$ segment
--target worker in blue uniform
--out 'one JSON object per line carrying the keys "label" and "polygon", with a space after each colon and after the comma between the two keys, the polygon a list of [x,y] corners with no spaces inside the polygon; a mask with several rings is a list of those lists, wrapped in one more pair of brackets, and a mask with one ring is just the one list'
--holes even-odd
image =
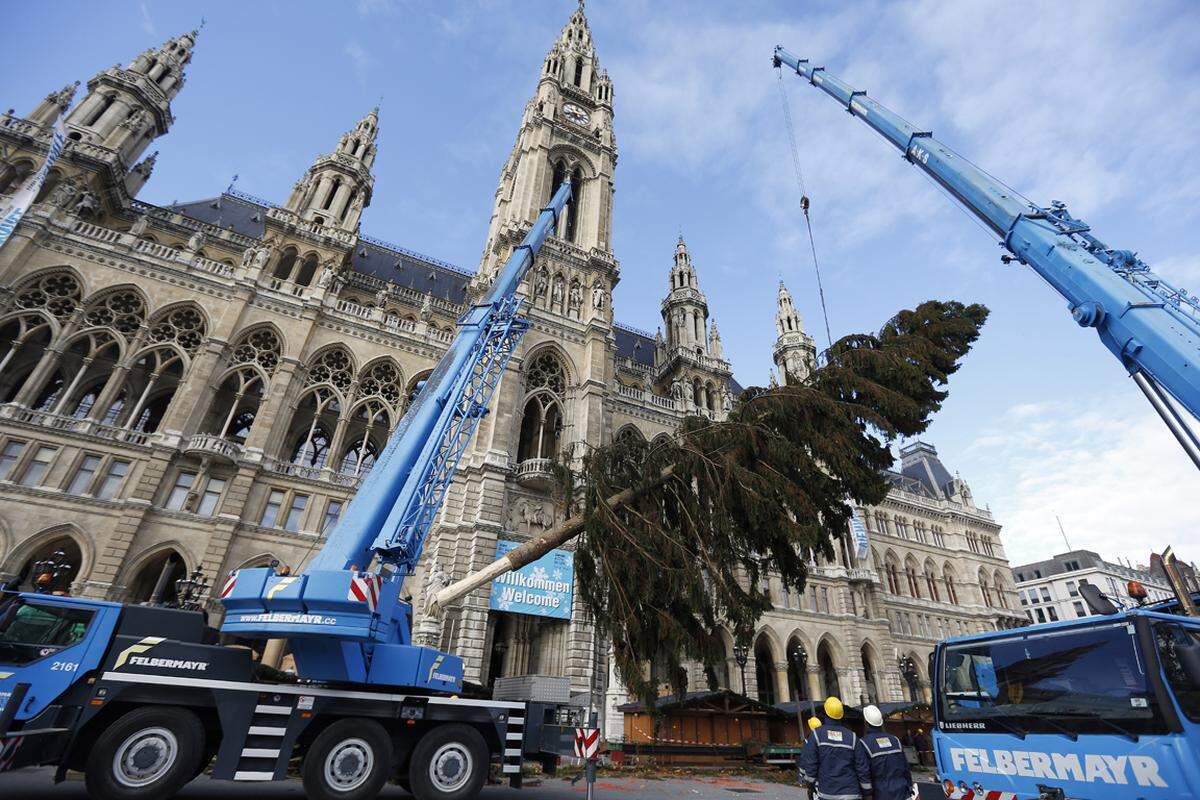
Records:
{"label": "worker in blue uniform", "polygon": [[913,780],[908,762],[899,739],[883,730],[883,715],[876,705],[868,705],[863,711],[867,727],[858,747],[868,758],[872,786],[875,800],[909,800],[913,792]]}
{"label": "worker in blue uniform", "polygon": [[815,800],[863,800],[871,797],[872,789],[869,760],[865,750],[859,746],[858,737],[841,723],[845,711],[839,698],[830,696],[824,703],[826,722],[810,734],[803,747],[800,760],[800,779],[810,790]]}

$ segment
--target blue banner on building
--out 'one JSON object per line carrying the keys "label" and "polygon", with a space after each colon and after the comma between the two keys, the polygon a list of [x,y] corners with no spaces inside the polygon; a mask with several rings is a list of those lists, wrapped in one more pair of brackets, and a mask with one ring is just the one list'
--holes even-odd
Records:
{"label": "blue banner on building", "polygon": [[[573,595],[573,553],[561,550],[554,550],[536,561],[518,570],[508,572],[493,581],[490,600],[490,609],[564,620],[571,618]],[[522,543],[499,539],[497,546],[496,557],[501,557]]]}
{"label": "blue banner on building", "polygon": [[63,118],[59,115],[52,127],[52,139],[46,159],[39,169],[29,177],[10,199],[7,205],[0,207],[0,248],[6,242],[25,213],[35,200],[45,181],[50,169],[64,146],[66,134]]}
{"label": "blue banner on building", "polygon": [[854,553],[856,560],[861,561],[867,558],[869,551],[869,541],[867,531],[862,520],[861,520],[856,512],[852,511],[852,515],[850,523],[851,532],[854,545]]}

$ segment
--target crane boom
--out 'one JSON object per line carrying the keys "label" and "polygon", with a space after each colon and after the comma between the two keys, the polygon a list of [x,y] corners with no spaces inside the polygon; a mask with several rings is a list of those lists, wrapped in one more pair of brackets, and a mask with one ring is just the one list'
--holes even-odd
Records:
{"label": "crane boom", "polygon": [[[288,637],[302,678],[377,683],[456,692],[461,687],[462,663],[460,658],[412,643],[411,606],[398,598],[405,577],[415,570],[428,534],[459,461],[481,419],[488,413],[490,399],[529,323],[517,314],[521,303],[516,291],[572,195],[571,184],[563,183],[496,276],[484,300],[470,308],[459,321],[459,332],[402,420],[339,523],[302,574],[281,576],[272,569],[243,569],[231,575],[220,593],[228,614],[221,630],[234,635]],[[372,573],[368,567],[377,560],[382,570]]]}
{"label": "crane boom", "polygon": [[1044,208],[1034,205],[932,136],[837,77],[778,46],[774,53],[774,65],[785,65],[830,96],[899,149],[903,157],[932,178],[992,230],[1015,259],[1032,268],[1066,299],[1069,311],[1080,326],[1095,328],[1103,344],[1121,361],[1194,462],[1200,468],[1200,441],[1165,395],[1169,395],[1196,418],[1200,418],[1200,301],[1159,277],[1131,251],[1112,249],[1095,236],[1087,224],[1071,216],[1062,202]]}

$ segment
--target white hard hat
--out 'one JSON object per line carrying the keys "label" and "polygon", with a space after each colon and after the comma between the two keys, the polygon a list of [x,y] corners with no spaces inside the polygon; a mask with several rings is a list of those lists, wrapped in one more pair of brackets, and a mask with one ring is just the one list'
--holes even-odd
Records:
{"label": "white hard hat", "polygon": [[865,720],[871,727],[883,727],[883,716],[879,708],[874,705],[868,705],[863,710],[863,715]]}

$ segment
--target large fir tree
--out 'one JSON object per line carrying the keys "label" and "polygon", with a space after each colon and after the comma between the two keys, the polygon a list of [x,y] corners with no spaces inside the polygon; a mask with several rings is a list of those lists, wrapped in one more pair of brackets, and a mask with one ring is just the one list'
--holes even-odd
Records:
{"label": "large fir tree", "polygon": [[450,599],[508,569],[520,567],[583,532],[575,559],[579,592],[601,632],[612,644],[617,671],[630,691],[651,705],[664,682],[683,692],[686,660],[703,663],[711,685],[715,683],[715,667],[727,657],[717,629],[748,630],[771,605],[763,580],[769,570],[793,591],[803,591],[811,556],[833,556],[835,538],[847,534],[853,504],[877,504],[888,494],[884,471],[892,465],[891,441],[922,432],[947,395],[945,385],[977,337],[988,313],[984,306],[930,301],[896,315],[875,335],[849,335],[832,344],[822,364],[805,379],[769,389],[749,388],[725,422],[689,417],[671,440],[622,440],[589,452],[578,477],[564,472],[564,494],[575,513],[567,522],[509,553],[491,572],[474,576],[441,592],[434,602]]}

